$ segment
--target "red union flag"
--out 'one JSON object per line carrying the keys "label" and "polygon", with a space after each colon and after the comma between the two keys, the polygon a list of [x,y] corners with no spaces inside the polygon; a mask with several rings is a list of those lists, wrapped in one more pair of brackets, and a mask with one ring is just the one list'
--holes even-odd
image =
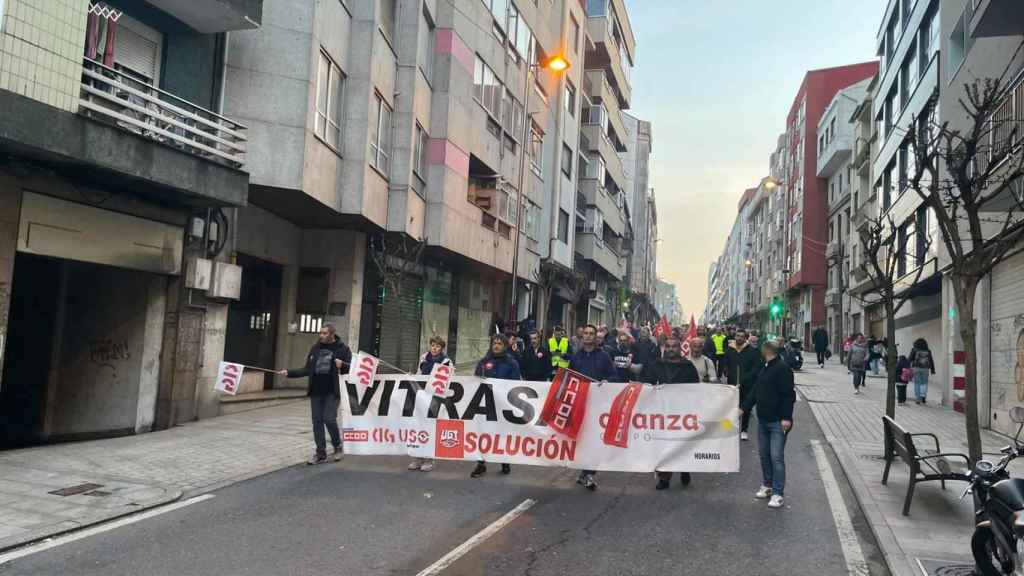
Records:
{"label": "red union flag", "polygon": [[691,315],[689,330],[682,345],[682,353],[684,357],[689,357],[690,353],[690,341],[697,338],[697,331],[696,326],[693,315]]}
{"label": "red union flag", "polygon": [[617,394],[612,403],[603,437],[604,444],[623,448],[627,448],[629,428],[635,406],[643,387],[641,383],[631,382]]}
{"label": "red union flag", "polygon": [[548,392],[540,417],[547,423],[550,428],[571,438],[576,439],[582,425],[585,414],[586,402],[591,380],[580,374],[566,369],[559,369],[556,373]]}
{"label": "red union flag", "polygon": [[238,394],[237,393],[244,367],[242,364],[226,362],[221,361],[219,365],[217,376],[214,389],[232,395]]}

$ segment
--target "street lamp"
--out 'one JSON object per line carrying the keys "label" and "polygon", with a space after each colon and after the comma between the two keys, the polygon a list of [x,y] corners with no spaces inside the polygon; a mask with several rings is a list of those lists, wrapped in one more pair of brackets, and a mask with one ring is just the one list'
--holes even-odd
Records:
{"label": "street lamp", "polygon": [[569,60],[560,54],[553,55],[540,62],[535,62],[534,48],[531,46],[529,59],[530,63],[524,75],[524,108],[520,157],[520,162],[516,195],[516,204],[515,233],[513,249],[511,309],[510,320],[516,322],[518,313],[518,275],[520,244],[523,204],[523,189],[526,167],[527,148],[533,144],[529,139],[530,134],[530,125],[532,114],[529,110],[531,87],[531,82],[538,70],[543,69],[558,73],[564,72],[570,68],[571,64]]}

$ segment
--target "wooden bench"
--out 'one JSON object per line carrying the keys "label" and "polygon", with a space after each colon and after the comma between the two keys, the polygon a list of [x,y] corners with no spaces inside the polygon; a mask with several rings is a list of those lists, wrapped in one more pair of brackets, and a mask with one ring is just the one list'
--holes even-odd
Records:
{"label": "wooden bench", "polygon": [[[883,416],[885,447],[885,467],[881,484],[886,485],[891,465],[897,454],[909,467],[908,487],[902,514],[908,517],[915,486],[919,482],[939,480],[944,490],[946,480],[969,481],[969,458],[963,453],[942,453],[937,435],[929,433],[910,433],[889,416]],[[915,446],[914,437],[929,436],[934,442],[934,450],[921,451]],[[951,458],[963,461],[963,468],[955,471],[949,460]]]}

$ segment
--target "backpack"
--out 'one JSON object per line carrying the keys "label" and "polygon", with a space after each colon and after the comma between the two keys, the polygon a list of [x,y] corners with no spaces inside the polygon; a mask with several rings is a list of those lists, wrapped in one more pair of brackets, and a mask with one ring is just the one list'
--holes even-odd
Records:
{"label": "backpack", "polygon": [[931,367],[931,355],[929,350],[916,350],[914,355],[913,368],[928,369]]}

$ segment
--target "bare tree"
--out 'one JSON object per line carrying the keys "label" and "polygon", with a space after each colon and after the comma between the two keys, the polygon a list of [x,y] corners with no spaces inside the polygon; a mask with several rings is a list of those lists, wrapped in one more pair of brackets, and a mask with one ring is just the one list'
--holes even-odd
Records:
{"label": "bare tree", "polygon": [[[965,96],[958,101],[966,120],[965,129],[960,129],[936,118],[934,105],[913,122],[908,138],[916,164],[907,184],[930,209],[941,235],[948,263],[945,274],[953,288],[960,322],[959,331],[965,354],[965,422],[970,460],[975,463],[982,455],[978,409],[975,298],[979,282],[999,264],[1022,249],[1021,241],[1024,236],[1024,200],[1021,187],[1024,173],[1024,148],[1022,140],[1020,110],[1014,118],[1011,96],[1014,85],[1006,81],[1009,64],[1001,77],[980,79],[964,85]],[[1020,51],[1019,46],[1011,63]]]}
{"label": "bare tree", "polygon": [[[870,287],[855,297],[865,306],[882,305],[886,316],[886,368],[887,374],[886,415],[895,418],[895,398],[897,353],[895,345],[895,317],[912,295],[905,289],[917,284],[927,266],[924,260],[930,246],[926,236],[923,245],[908,246],[912,240],[902,233],[889,212],[876,217],[866,216],[857,229],[864,261],[859,265],[870,281]],[[907,270],[912,270],[908,278],[904,278]]]}
{"label": "bare tree", "polygon": [[538,268],[533,271],[533,278],[539,289],[541,304],[537,320],[537,330],[543,334],[546,327],[546,321],[554,290],[563,276],[563,271],[555,264],[549,261],[543,261]]}
{"label": "bare tree", "polygon": [[370,237],[368,251],[376,267],[386,291],[397,295],[401,295],[401,288],[405,277],[415,272],[420,265],[426,244],[425,239],[414,239],[404,234],[389,235],[385,234],[375,234]]}
{"label": "bare tree", "polygon": [[585,274],[574,270],[565,274],[562,280],[569,296],[571,306],[570,313],[570,324],[569,331],[577,324],[576,313],[577,308],[590,295],[589,280]]}

